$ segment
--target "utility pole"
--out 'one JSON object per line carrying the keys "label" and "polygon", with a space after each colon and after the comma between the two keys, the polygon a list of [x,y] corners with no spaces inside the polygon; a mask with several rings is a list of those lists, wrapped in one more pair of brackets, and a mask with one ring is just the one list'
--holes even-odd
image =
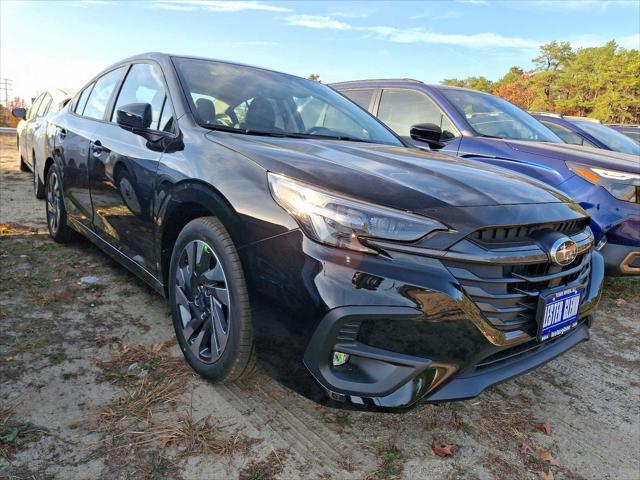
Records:
{"label": "utility pole", "polygon": [[5,78],[0,78],[0,100],[3,100],[2,118],[1,120],[3,125],[8,125],[8,121],[9,91],[12,90],[12,80]]}

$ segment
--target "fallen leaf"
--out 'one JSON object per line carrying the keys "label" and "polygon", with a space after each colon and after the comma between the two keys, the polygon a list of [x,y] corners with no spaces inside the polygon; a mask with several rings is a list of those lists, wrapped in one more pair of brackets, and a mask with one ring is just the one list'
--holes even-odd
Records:
{"label": "fallen leaf", "polygon": [[615,302],[615,305],[619,307],[625,306],[627,303],[627,301],[626,300],[622,298],[618,298]]}
{"label": "fallen leaf", "polygon": [[541,423],[536,423],[534,426],[535,429],[540,431],[544,433],[545,435],[550,436],[551,434],[551,425],[549,421],[550,420],[547,420]]}
{"label": "fallen leaf", "polygon": [[520,446],[518,450],[521,455],[525,456],[530,453],[534,453],[534,451],[533,447],[531,443],[528,439],[525,439]]}
{"label": "fallen leaf", "polygon": [[543,448],[537,448],[536,452],[541,460],[549,463],[552,465],[558,466],[560,465],[560,461],[555,457],[547,450]]}
{"label": "fallen leaf", "polygon": [[546,472],[542,471],[538,471],[536,472],[541,480],[555,480],[555,477],[552,471],[550,470]]}
{"label": "fallen leaf", "polygon": [[453,444],[448,444],[441,442],[434,441],[431,446],[430,450],[431,454],[436,456],[443,457],[450,457],[454,455],[458,448],[458,446]]}

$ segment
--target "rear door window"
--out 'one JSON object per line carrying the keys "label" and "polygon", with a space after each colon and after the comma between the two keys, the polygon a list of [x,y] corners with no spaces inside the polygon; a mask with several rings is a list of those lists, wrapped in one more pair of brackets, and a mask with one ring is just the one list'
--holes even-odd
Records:
{"label": "rear door window", "polygon": [[160,130],[159,126],[159,122],[166,96],[164,85],[162,78],[162,74],[159,68],[152,64],[147,63],[133,64],[124,81],[113,110],[111,121],[116,123],[117,115],[117,109],[125,105],[135,103],[147,103],[151,105],[152,117],[151,129]]}
{"label": "rear door window", "polygon": [[374,95],[375,89],[355,89],[353,90],[346,90],[340,92],[352,101],[360,106],[366,110],[369,110],[370,105]]}
{"label": "rear door window", "polygon": [[122,75],[126,67],[121,67],[105,74],[96,81],[84,108],[82,115],[89,118],[101,120],[103,119],[108,105],[114,90]]}
{"label": "rear door window", "polygon": [[409,138],[411,126],[418,124],[430,123],[439,126],[442,130],[442,139],[445,140],[460,136],[452,123],[426,95],[420,92],[406,89],[384,89],[382,95],[378,112],[378,118],[398,134]]}

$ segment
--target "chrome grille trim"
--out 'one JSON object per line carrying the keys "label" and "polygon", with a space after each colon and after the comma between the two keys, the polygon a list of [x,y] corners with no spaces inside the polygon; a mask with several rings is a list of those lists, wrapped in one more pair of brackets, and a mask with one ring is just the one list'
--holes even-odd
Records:
{"label": "chrome grille trim", "polygon": [[[442,261],[452,274],[460,283],[464,292],[474,303],[484,318],[496,329],[503,332],[523,331],[531,336],[535,335],[537,328],[536,318],[539,295],[545,291],[557,288],[579,286],[587,288],[591,267],[591,254],[589,250],[593,243],[593,236],[588,226],[584,231],[573,235],[572,239],[581,246],[579,254],[571,264],[563,267],[551,263],[547,256],[537,263],[519,263],[520,256],[511,256],[511,262],[488,264],[481,262],[462,262],[457,259],[453,260],[447,255]],[[476,248],[479,252],[486,251],[486,245],[473,247],[464,244],[460,247],[462,241],[453,248],[459,249]],[[498,248],[503,252],[509,249]]]}

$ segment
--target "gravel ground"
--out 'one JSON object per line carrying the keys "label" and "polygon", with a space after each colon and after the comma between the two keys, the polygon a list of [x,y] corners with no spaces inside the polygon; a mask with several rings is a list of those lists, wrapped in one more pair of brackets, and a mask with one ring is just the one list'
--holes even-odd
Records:
{"label": "gravel ground", "polygon": [[119,479],[123,478],[220,479],[322,478],[359,479],[426,478],[449,479],[640,479],[640,281],[631,280],[608,281],[591,341],[537,370],[487,391],[472,401],[421,406],[403,414],[344,412],[319,406],[282,387],[261,372],[244,384],[217,386],[193,376],[179,355],[165,301],[85,241],[63,247],[51,241],[44,229],[44,203],[32,197],[31,174],[19,172],[14,137],[2,135],[0,145],[0,478]]}

